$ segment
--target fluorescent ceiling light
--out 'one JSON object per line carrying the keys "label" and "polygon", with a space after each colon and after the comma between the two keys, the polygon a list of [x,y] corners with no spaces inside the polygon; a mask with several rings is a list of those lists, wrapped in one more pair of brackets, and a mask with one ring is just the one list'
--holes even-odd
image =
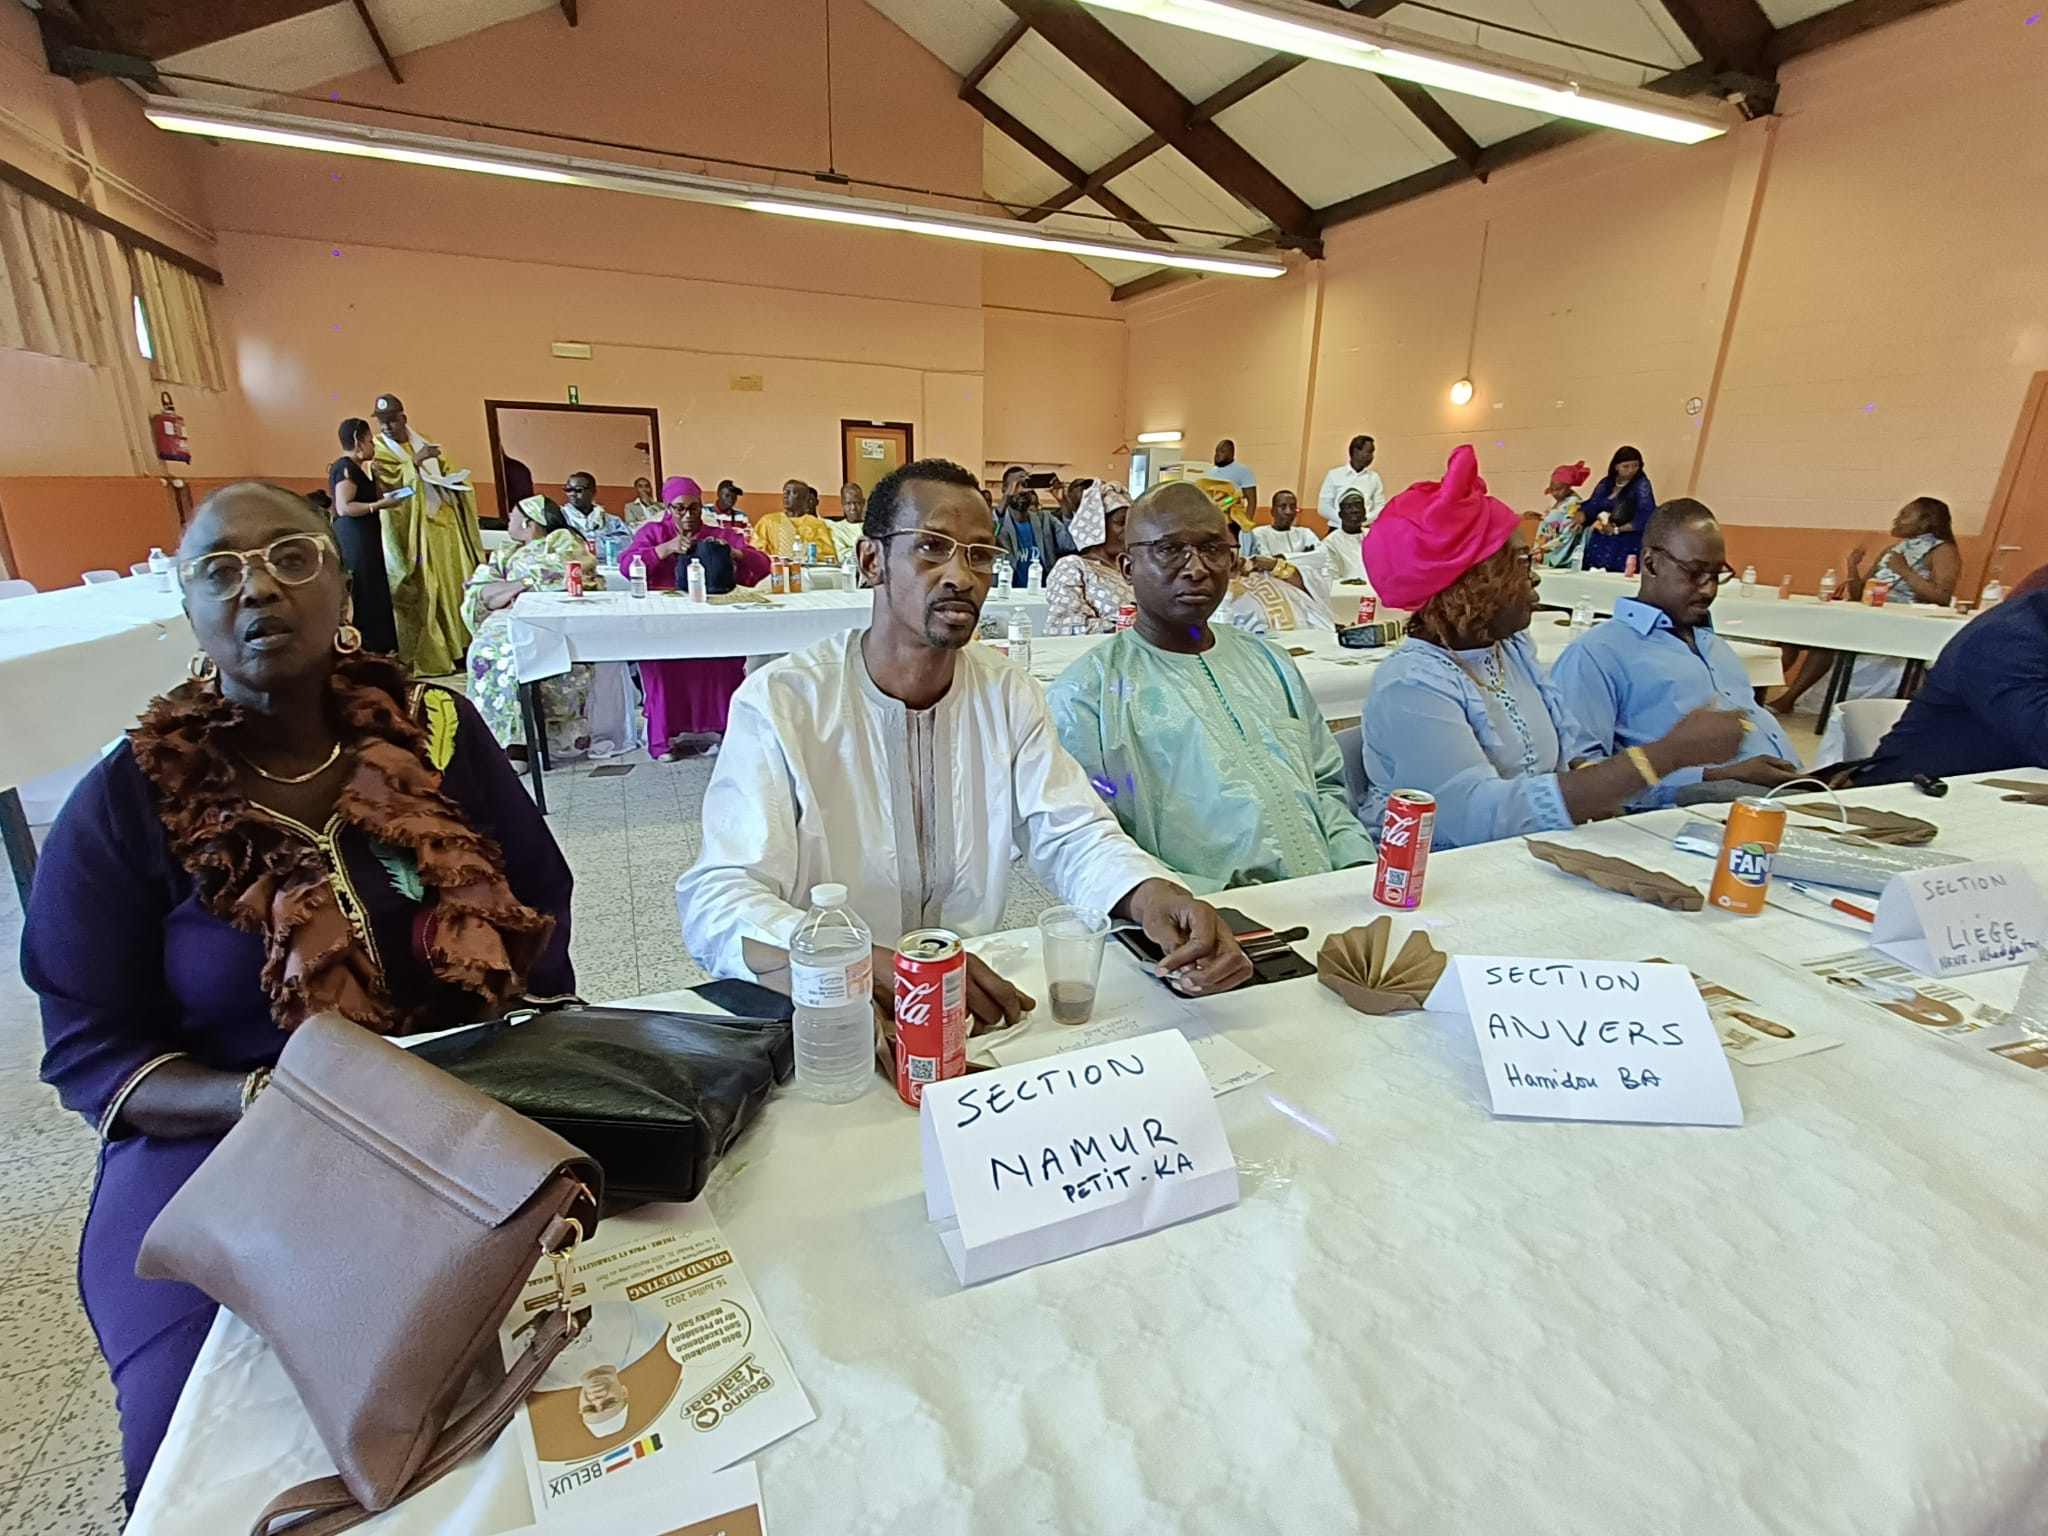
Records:
{"label": "fluorescent ceiling light", "polygon": [[1183,438],[1183,432],[1176,430],[1147,432],[1138,434],[1137,442],[1142,445],[1179,443]]}
{"label": "fluorescent ceiling light", "polygon": [[559,184],[625,192],[952,239],[1237,276],[1272,278],[1286,272],[1280,258],[1113,236],[1066,235],[1018,221],[721,178],[382,128],[350,122],[231,107],[200,107],[172,98],[150,97],[145,104],[146,117],[167,131]]}
{"label": "fluorescent ceiling light", "polygon": [[1088,4],[1285,53],[1359,69],[1458,94],[1474,96],[1544,114],[1684,144],[1697,143],[1727,131],[1718,116],[1646,90],[1579,80],[1566,71],[1398,27],[1310,0],[1084,0]]}

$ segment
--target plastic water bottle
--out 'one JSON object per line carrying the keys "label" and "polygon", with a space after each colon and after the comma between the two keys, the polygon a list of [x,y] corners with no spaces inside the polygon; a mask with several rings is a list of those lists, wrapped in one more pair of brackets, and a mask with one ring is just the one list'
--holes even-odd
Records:
{"label": "plastic water bottle", "polygon": [[865,1092],[874,1076],[875,1043],[872,1004],[872,936],[868,927],[847,903],[848,890],[841,884],[819,884],[810,891],[812,906],[790,943],[796,1077],[799,1089],[808,1096],[827,1103],[849,1102]]}
{"label": "plastic water bottle", "polygon": [[1828,568],[1821,580],[1818,591],[1819,600],[1824,603],[1830,601],[1833,597],[1838,585],[1838,577],[1834,568]]}
{"label": "plastic water bottle", "polygon": [[1741,595],[1746,598],[1754,596],[1757,582],[1756,568],[1752,565],[1746,565],[1743,571],[1740,586]]}
{"label": "plastic water bottle", "polygon": [[1026,591],[1034,592],[1042,590],[1044,582],[1044,567],[1039,557],[1034,553],[1027,571]]}
{"label": "plastic water bottle", "polygon": [[632,558],[631,566],[627,573],[632,597],[639,599],[646,598],[649,590],[644,556],[635,554]]}
{"label": "plastic water bottle", "polygon": [[1980,594],[1980,609],[1987,609],[1996,605],[2004,599],[2005,591],[2002,582],[1994,578],[1986,583]]}
{"label": "plastic water bottle", "polygon": [[708,589],[706,573],[702,561],[694,557],[688,563],[686,576],[688,597],[691,602],[705,604],[708,600]]}
{"label": "plastic water bottle", "polygon": [[151,547],[148,556],[148,567],[153,583],[162,590],[168,591],[173,590],[172,563],[161,547]]}
{"label": "plastic water bottle", "polygon": [[1007,647],[1010,660],[1028,672],[1031,667],[1031,624],[1028,615],[1016,611],[1009,619],[1007,630]]}
{"label": "plastic water bottle", "polygon": [[1012,587],[1013,566],[1007,558],[999,558],[995,563],[992,587],[992,595],[1007,594]]}

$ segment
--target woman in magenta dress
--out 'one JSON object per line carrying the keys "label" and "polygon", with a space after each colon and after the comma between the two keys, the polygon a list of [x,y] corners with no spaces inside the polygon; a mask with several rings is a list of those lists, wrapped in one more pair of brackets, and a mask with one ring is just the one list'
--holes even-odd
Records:
{"label": "woman in magenta dress", "polygon": [[385,1034],[498,1017],[524,998],[574,992],[568,954],[571,875],[545,823],[479,715],[460,694],[412,682],[396,658],[370,654],[349,618],[347,581],[332,530],[304,499],[277,487],[242,482],[215,493],[197,509],[180,549],[185,609],[202,649],[193,680],[152,701],[135,732],[83,778],[55,825],[31,890],[22,947],[22,974],[40,998],[46,1047],[40,1075],[101,1134],[103,1146],[77,1265],[82,1299],[116,1386],[129,1502],[140,1489],[216,1309],[194,1286],[136,1276],[136,1255],[150,1223],[262,1089],[290,1030],[313,1013],[331,1010]]}
{"label": "woman in magenta dress", "polygon": [[[677,736],[723,736],[727,726],[730,701],[745,676],[744,657],[718,658],[647,661],[638,663],[643,690],[650,754],[659,762],[705,750],[698,744],[674,750]],[[752,586],[770,575],[770,557],[753,547],[740,529],[705,525],[701,489],[693,479],[678,476],[667,479],[662,492],[666,513],[639,526],[619,563],[629,580],[635,558],[644,559],[650,589],[676,589],[685,585],[683,576],[695,547],[702,541],[719,541],[729,546],[737,585]]]}

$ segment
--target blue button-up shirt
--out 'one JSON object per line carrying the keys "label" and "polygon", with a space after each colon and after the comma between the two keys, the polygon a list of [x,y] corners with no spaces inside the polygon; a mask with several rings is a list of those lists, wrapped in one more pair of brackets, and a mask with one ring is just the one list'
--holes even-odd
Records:
{"label": "blue button-up shirt", "polygon": [[[1677,636],[1667,613],[1634,597],[1616,600],[1613,616],[1571,644],[1553,666],[1552,677],[1573,717],[1612,755],[1659,740],[1693,709],[1717,705],[1742,712],[1750,724],[1737,759],[1763,755],[1801,761],[1776,716],[1754,701],[1754,687],[1741,660],[1706,622],[1694,627],[1691,645]],[[1701,782],[1702,768],[1680,769],[1629,803],[1631,811],[1674,805],[1679,789]]]}

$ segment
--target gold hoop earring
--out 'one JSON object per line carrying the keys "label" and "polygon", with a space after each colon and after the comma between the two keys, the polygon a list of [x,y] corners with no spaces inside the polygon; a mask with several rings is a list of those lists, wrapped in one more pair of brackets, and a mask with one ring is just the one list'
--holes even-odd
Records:
{"label": "gold hoop earring", "polygon": [[216,662],[204,652],[196,653],[188,665],[188,672],[193,681],[203,684],[213,683],[218,675],[218,668]]}
{"label": "gold hoop earring", "polygon": [[363,637],[359,629],[351,623],[344,622],[337,632],[333,643],[335,651],[341,655],[353,655],[363,648]]}

